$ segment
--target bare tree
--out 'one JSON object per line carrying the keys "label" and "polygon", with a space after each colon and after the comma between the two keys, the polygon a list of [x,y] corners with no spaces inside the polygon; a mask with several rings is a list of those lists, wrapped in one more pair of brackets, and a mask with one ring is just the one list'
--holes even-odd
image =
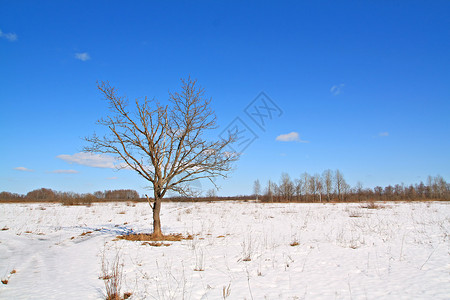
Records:
{"label": "bare tree", "polygon": [[212,188],[207,191],[205,196],[210,199],[216,199],[217,197],[217,190],[216,188]]}
{"label": "bare tree", "polygon": [[257,180],[259,179],[255,180],[253,187],[253,191],[255,196],[256,196],[256,200],[258,200],[258,197],[261,192],[261,186],[259,180]]}
{"label": "bare tree", "polygon": [[345,180],[342,173],[337,169],[335,172],[335,187],[339,201],[343,201],[343,191],[346,184]]}
{"label": "bare tree", "polygon": [[169,105],[163,105],[154,100],[149,100],[146,96],[141,102],[136,98],[133,112],[129,110],[128,99],[117,94],[117,90],[107,82],[98,82],[98,88],[108,102],[111,113],[105,118],[100,119],[97,123],[108,128],[108,134],[102,137],[94,135],[85,139],[89,144],[84,150],[88,152],[112,154],[121,161],[119,168],[126,168],[134,170],[145,179],[150,182],[150,186],[153,190],[154,202],[151,206],[153,210],[153,234],[157,237],[162,237],[160,216],[161,200],[169,190],[185,195],[190,195],[189,183],[202,178],[208,179],[215,185],[212,179],[217,176],[226,177],[227,172],[231,171],[232,163],[238,159],[238,154],[224,151],[226,147],[235,140],[233,133],[226,139],[219,139],[210,141],[205,138],[205,133],[216,128],[216,117],[210,106],[211,99],[204,98],[204,89],[196,86],[196,81],[189,78],[182,80],[181,92],[169,93]]}
{"label": "bare tree", "polygon": [[276,185],[270,181],[269,179],[268,184],[266,191],[266,197],[268,202],[272,202],[273,204],[273,196],[274,192],[276,189]]}
{"label": "bare tree", "polygon": [[325,170],[322,175],[324,188],[328,202],[331,201],[332,196],[333,184],[333,175],[331,170],[329,169],[327,170]]}
{"label": "bare tree", "polygon": [[295,181],[294,185],[295,191],[296,201],[301,201],[302,194],[304,191],[303,192],[304,187],[304,183],[303,183],[302,179],[295,179]]}
{"label": "bare tree", "polygon": [[319,196],[319,202],[322,202],[323,186],[323,184],[321,176],[319,174],[315,174],[313,177],[315,187],[317,195]]}
{"label": "bare tree", "polygon": [[294,194],[294,186],[290,178],[289,174],[286,173],[282,173],[280,182],[279,187],[279,193],[282,200],[290,202]]}
{"label": "bare tree", "polygon": [[434,180],[435,180],[435,184],[437,188],[438,198],[443,200],[448,186],[446,181],[445,180],[441,175],[437,175]]}
{"label": "bare tree", "polygon": [[363,200],[362,199],[363,189],[363,185],[361,181],[357,181],[355,189],[355,194],[356,192],[359,201]]}
{"label": "bare tree", "polygon": [[301,179],[300,179],[303,183],[303,188],[305,192],[305,200],[307,203],[311,188],[310,185],[310,175],[306,172],[305,172],[301,175]]}
{"label": "bare tree", "polygon": [[341,196],[341,201],[346,201],[346,200],[349,195],[351,191],[351,186],[348,184],[347,184],[345,180],[343,180]]}
{"label": "bare tree", "polygon": [[311,201],[315,202],[316,198],[317,190],[316,181],[314,176],[309,176],[308,182],[308,186],[309,192],[312,196],[313,200]]}

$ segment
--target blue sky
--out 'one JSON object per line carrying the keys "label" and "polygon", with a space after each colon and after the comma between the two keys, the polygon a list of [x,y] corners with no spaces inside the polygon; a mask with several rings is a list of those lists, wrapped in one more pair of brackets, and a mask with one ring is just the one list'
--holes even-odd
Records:
{"label": "blue sky", "polygon": [[[437,173],[450,180],[450,1],[310,1],[306,2],[178,1],[60,1],[1,1],[0,5],[0,132],[2,139],[0,150],[0,190],[21,193],[42,187],[65,191],[86,192],[109,189],[132,188],[143,194],[148,183],[129,170],[115,171],[108,160],[86,161],[81,152],[85,143],[81,138],[103,130],[95,125],[95,121],[107,113],[107,106],[96,88],[96,80],[107,80],[130,98],[148,96],[165,102],[169,91],[176,91],[180,85],[179,79],[192,75],[212,98],[220,127],[213,137],[238,117],[257,137],[245,150],[229,179],[217,181],[221,185],[220,195],[250,194],[255,178],[265,184],[268,179],[277,180],[284,171],[295,178],[305,171],[312,174],[328,169],[340,169],[352,186],[359,180],[367,187],[400,183],[415,183]],[[262,91],[283,111],[267,121],[262,130],[244,111]],[[208,183],[202,182],[202,188],[209,189]]]}

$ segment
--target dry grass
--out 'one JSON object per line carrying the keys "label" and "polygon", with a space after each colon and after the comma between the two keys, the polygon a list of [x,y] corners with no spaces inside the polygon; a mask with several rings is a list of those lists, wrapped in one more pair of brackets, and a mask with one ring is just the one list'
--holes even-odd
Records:
{"label": "dry grass", "polygon": [[124,293],[121,297],[121,289],[123,278],[123,268],[124,264],[121,260],[119,253],[117,253],[112,261],[108,261],[103,253],[102,262],[102,275],[98,278],[104,280],[106,291],[105,300],[121,300],[128,299],[133,294],[129,292]]}
{"label": "dry grass", "polygon": [[165,247],[172,245],[168,243],[156,242],[143,242],[142,245],[147,245],[155,247],[167,246]]}
{"label": "dry grass", "polygon": [[231,293],[231,282],[227,285],[229,286],[223,286],[222,292],[222,296],[224,300],[225,299],[229,297]]}
{"label": "dry grass", "polygon": [[292,247],[297,246],[299,245],[299,242],[295,240],[289,244],[291,245],[289,246],[294,246]]}
{"label": "dry grass", "polygon": [[4,285],[8,284],[9,280],[9,277],[17,272],[14,268],[8,275],[7,278],[5,278],[1,279],[2,284],[6,284]]}
{"label": "dry grass", "polygon": [[353,218],[357,218],[362,217],[362,215],[359,211],[353,210],[354,211],[349,211],[349,217]]}
{"label": "dry grass", "polygon": [[373,201],[370,201],[365,204],[361,205],[361,208],[372,209],[380,209],[384,207],[382,206],[377,204]]}
{"label": "dry grass", "polygon": [[[87,231],[82,233],[79,235],[81,237],[89,235],[93,232],[91,231]],[[77,237],[73,236],[69,239],[72,240],[73,240]],[[96,231],[98,231],[97,229]]]}
{"label": "dry grass", "polygon": [[156,236],[152,234],[144,233],[138,233],[140,234],[135,234],[121,235],[116,237],[118,240],[123,239],[123,240],[136,241],[172,241],[191,240],[195,237],[192,235],[183,236],[182,234],[172,234],[160,236]]}

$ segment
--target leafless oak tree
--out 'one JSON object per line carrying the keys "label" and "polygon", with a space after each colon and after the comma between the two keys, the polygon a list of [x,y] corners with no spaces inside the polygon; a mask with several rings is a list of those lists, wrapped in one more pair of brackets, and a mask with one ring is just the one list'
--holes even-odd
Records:
{"label": "leafless oak tree", "polygon": [[109,104],[110,112],[106,118],[100,119],[97,123],[107,128],[108,134],[102,137],[95,135],[85,138],[89,145],[83,149],[87,152],[113,154],[121,163],[119,168],[125,168],[132,169],[149,182],[153,192],[154,204],[150,204],[153,210],[153,234],[158,237],[162,236],[160,216],[161,201],[168,191],[174,191],[184,195],[189,195],[191,191],[188,183],[200,179],[208,179],[215,185],[212,179],[217,176],[225,177],[232,168],[232,163],[238,159],[239,154],[227,152],[226,147],[236,139],[231,133],[227,139],[207,140],[204,134],[216,128],[216,117],[214,111],[210,107],[211,99],[204,98],[204,89],[195,85],[197,81],[190,78],[182,79],[181,92],[169,93],[169,105],[163,105],[154,100],[150,100],[146,97],[143,101],[135,100],[134,109],[130,110],[128,100],[125,96],[118,95],[117,89],[106,82],[100,82],[96,85]]}

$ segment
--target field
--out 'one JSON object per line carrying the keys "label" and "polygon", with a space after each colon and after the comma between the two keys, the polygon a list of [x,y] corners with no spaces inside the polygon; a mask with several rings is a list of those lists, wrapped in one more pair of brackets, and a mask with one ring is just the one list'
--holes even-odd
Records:
{"label": "field", "polygon": [[397,203],[382,203],[372,209],[363,204],[266,204],[230,201],[217,203],[163,203],[161,216],[164,233],[181,233],[186,236],[191,234],[193,239],[155,244],[115,239],[119,235],[134,232],[151,232],[151,210],[147,203],[108,203],[89,206],[63,206],[59,204],[0,204],[0,276],[3,282],[0,286],[0,299],[106,299],[105,281],[115,262],[120,279],[122,293],[131,293],[130,299],[407,299],[450,299],[450,204],[445,202]]}

